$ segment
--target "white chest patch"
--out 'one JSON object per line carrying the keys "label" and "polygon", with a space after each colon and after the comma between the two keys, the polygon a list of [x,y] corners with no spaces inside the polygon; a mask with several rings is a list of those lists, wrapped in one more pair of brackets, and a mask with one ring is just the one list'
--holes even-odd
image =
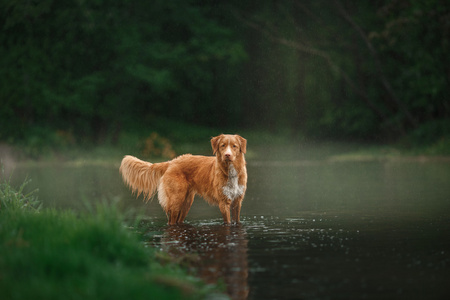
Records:
{"label": "white chest patch", "polygon": [[230,164],[229,168],[228,179],[226,184],[223,188],[223,193],[226,197],[232,201],[233,201],[244,193],[244,186],[238,184],[238,174],[233,165],[234,164]]}

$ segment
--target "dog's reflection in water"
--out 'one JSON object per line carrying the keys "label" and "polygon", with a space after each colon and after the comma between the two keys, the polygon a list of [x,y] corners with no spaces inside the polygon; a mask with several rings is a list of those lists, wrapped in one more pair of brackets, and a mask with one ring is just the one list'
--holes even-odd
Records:
{"label": "dog's reflection in water", "polygon": [[217,283],[220,279],[224,281],[227,287],[227,293],[233,299],[247,299],[248,293],[248,273],[247,246],[248,242],[245,230],[241,225],[232,226],[222,225],[205,225],[196,227],[188,225],[167,226],[161,241],[161,247],[170,255],[176,258],[184,258],[189,260],[189,264],[194,265],[198,271],[198,275],[207,283]]}

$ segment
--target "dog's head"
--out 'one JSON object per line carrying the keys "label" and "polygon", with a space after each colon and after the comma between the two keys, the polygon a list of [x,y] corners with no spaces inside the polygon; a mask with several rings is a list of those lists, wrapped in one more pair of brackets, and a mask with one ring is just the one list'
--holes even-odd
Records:
{"label": "dog's head", "polygon": [[228,135],[222,134],[211,139],[211,144],[214,154],[224,162],[228,162],[229,163],[233,162],[244,154],[246,153],[246,149],[247,141],[242,137],[238,135]]}

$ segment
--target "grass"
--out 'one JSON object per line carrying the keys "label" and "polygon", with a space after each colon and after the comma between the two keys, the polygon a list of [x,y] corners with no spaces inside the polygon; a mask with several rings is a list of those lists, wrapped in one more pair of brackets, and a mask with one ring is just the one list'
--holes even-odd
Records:
{"label": "grass", "polygon": [[16,190],[10,186],[9,182],[2,182],[1,187],[2,199],[0,213],[0,291],[1,299],[170,299],[202,299],[215,288],[204,285],[200,280],[188,275],[180,268],[173,264],[161,265],[155,256],[155,250],[146,247],[139,239],[138,234],[126,227],[124,216],[112,205],[98,205],[87,212],[79,214],[69,211],[59,211],[51,209],[37,209],[36,205],[31,210],[29,205],[10,205],[17,201],[23,203],[34,197],[34,193],[17,197],[11,195],[21,193],[24,185]]}
{"label": "grass", "polygon": [[10,180],[0,183],[0,210],[3,206],[4,209],[13,210],[17,209],[38,211],[40,208],[40,203],[35,195],[34,196],[35,191],[30,192],[26,194],[23,193],[24,188],[31,180],[25,180],[18,190],[12,188],[10,184]]}
{"label": "grass", "polygon": [[[133,155],[145,160],[156,162],[172,159],[173,155],[163,155],[169,153],[178,155],[187,153],[205,155],[212,155],[209,139],[221,133],[239,133],[248,140],[248,149],[247,158],[252,159],[260,155],[265,155],[265,148],[276,146],[280,148],[284,147],[311,148],[318,145],[323,149],[325,145],[329,145],[329,150],[336,151],[338,156],[334,155],[331,160],[386,160],[397,159],[403,156],[409,157],[450,157],[450,138],[444,129],[440,131],[433,127],[418,130],[394,143],[386,144],[367,143],[354,141],[336,141],[316,140],[288,130],[276,133],[257,129],[235,130],[231,129],[227,130],[187,124],[166,119],[157,118],[150,124],[133,127],[125,127],[115,139],[105,138],[98,144],[81,140],[69,139],[66,143],[47,144],[45,139],[39,143],[18,143],[15,148],[5,145],[12,149],[11,160],[29,163],[68,162],[79,165],[87,164],[92,165],[118,164],[125,154]],[[348,149],[347,153],[342,153],[342,149],[335,149],[336,145],[340,148],[345,145]],[[442,132],[437,135],[432,132]],[[2,148],[0,143],[0,154]]]}

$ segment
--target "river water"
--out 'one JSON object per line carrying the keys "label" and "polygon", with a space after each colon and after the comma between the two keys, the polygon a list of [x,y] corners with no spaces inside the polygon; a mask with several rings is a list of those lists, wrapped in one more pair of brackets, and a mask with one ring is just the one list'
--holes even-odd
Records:
{"label": "river water", "polygon": [[26,174],[33,180],[32,186],[39,188],[39,197],[46,207],[81,209],[88,202],[116,199],[124,209],[132,207],[142,212],[146,217],[141,226],[148,244],[154,246],[190,268],[194,267],[198,276],[211,283],[221,282],[232,299],[446,299],[450,294],[450,163],[445,161],[412,159],[363,161],[342,161],[330,159],[328,155],[314,156],[314,151],[301,155],[287,155],[279,148],[262,157],[254,155],[248,158],[248,190],[243,204],[241,226],[223,226],[218,208],[209,206],[200,198],[196,198],[184,226],[166,226],[166,217],[156,200],[145,205],[122,184],[117,165],[87,164],[51,164],[17,167],[12,177],[22,179]]}

